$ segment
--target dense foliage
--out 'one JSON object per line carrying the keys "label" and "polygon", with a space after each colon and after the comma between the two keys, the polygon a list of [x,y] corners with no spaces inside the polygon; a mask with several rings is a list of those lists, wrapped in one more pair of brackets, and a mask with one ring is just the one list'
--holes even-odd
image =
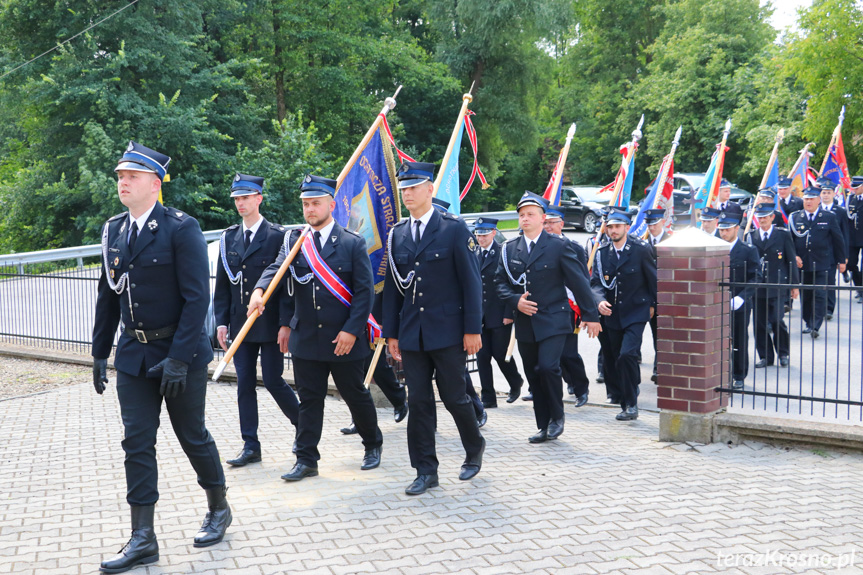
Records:
{"label": "dense foliage", "polygon": [[[462,210],[505,209],[526,189],[543,190],[570,122],[578,123],[565,181],[574,184],[606,184],[619,166],[618,147],[627,140],[641,113],[645,114],[644,136],[636,163],[636,191],[652,179],[678,125],[685,129],[675,162],[678,171],[705,171],[727,117],[734,121],[725,176],[752,191],[760,179],[777,129],[786,128],[780,168],[787,173],[805,141],[816,141],[814,166],[818,168],[843,103],[847,110],[843,133],[852,174],[862,165],[863,114],[858,103],[863,75],[863,12],[855,0],[818,0],[800,13],[795,31],[775,31],[768,22],[772,9],[758,0],[483,0],[329,0],[323,4],[292,0],[0,0],[0,253],[96,242],[101,221],[123,209],[116,197],[112,168],[130,138],[172,155],[171,181],[164,186],[165,202],[196,215],[206,230],[222,227],[237,219],[227,191],[234,170],[267,177],[266,213],[273,221],[298,222],[297,184],[308,171],[335,177],[389,94],[404,85],[389,122],[402,149],[423,160],[440,162],[464,92],[473,87],[481,165],[493,186],[484,191],[475,183]],[[466,139],[461,155],[463,180],[472,161]],[[16,70],[19,65],[60,44],[60,48]]]}

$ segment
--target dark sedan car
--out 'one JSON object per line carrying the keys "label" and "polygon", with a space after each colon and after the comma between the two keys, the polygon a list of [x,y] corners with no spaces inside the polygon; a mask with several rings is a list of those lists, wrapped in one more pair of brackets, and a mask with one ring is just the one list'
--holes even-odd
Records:
{"label": "dark sedan car", "polygon": [[[602,219],[601,210],[610,202],[612,193],[608,192],[601,194],[597,193],[604,188],[600,186],[569,186],[561,188],[561,195],[560,207],[563,208],[565,226],[583,230],[588,233],[594,233]],[[629,208],[630,215],[634,218],[638,211],[638,207],[632,204]]]}

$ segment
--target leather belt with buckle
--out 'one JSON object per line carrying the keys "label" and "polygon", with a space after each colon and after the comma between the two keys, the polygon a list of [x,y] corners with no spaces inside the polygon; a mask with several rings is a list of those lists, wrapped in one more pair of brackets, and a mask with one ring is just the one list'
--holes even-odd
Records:
{"label": "leather belt with buckle", "polygon": [[154,341],[167,338],[173,336],[177,329],[177,324],[153,330],[138,330],[127,328],[124,329],[124,333],[130,336],[145,344]]}

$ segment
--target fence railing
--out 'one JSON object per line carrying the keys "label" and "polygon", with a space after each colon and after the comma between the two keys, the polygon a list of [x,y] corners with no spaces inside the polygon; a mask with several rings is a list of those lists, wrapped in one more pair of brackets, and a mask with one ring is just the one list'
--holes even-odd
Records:
{"label": "fence railing", "polygon": [[[863,421],[863,307],[855,296],[862,289],[852,286],[760,283],[749,301],[749,311],[742,313],[729,310],[723,316],[729,318],[722,330],[732,344],[723,352],[728,361],[730,386],[719,388],[720,393],[729,394],[729,408],[794,415],[808,418]],[[746,351],[742,355],[749,365],[742,390],[733,386],[735,371],[740,372],[732,335],[735,328],[747,333]],[[827,298],[831,292],[835,292],[835,305],[831,319],[827,320]],[[721,284],[731,291],[752,285],[738,282],[725,282]],[[808,317],[803,314],[803,295],[814,300],[812,306],[807,306]],[[820,314],[826,317],[819,327],[815,323]],[[790,290],[798,290],[799,297],[792,300]],[[757,363],[762,360],[769,365],[761,367]],[[816,306],[824,306],[819,313]],[[817,337],[812,333],[817,328]]]}

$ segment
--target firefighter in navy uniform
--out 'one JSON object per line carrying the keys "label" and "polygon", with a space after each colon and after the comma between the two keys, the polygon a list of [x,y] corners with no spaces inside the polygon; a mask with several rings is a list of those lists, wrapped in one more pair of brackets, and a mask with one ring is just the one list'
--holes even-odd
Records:
{"label": "firefighter in navy uniform", "polygon": [[[849,220],[848,225],[849,236],[848,263],[847,269],[851,274],[853,284],[858,287],[863,286],[863,272],[861,272],[861,251],[863,251],[863,217],[860,217],[860,213],[863,212],[863,187],[859,187],[849,191],[848,198],[847,211]],[[858,303],[863,302],[863,293],[856,291],[855,296]]]}
{"label": "firefighter in navy uniform", "polygon": [[[363,385],[366,357],[371,353],[367,331],[374,293],[373,275],[365,241],[360,235],[339,225],[332,217],[336,180],[308,174],[300,187],[304,218],[312,229],[303,248],[294,259],[284,281],[280,282],[282,317],[290,317],[287,338],[300,402],[295,466],[281,478],[292,483],[318,474],[319,450],[328,380],[331,375],[338,391],[350,410],[365,450],[361,470],[377,468],[381,460],[382,436],[377,424],[377,415],[369,390]],[[251,296],[249,314],[255,309],[263,313],[262,296],[290,250],[300,238],[302,230],[292,230],[277,259],[264,271]],[[338,284],[350,294],[348,306],[327,287]]]}
{"label": "firefighter in navy uniform", "polygon": [[493,358],[510,386],[506,403],[512,403],[518,399],[524,381],[514,361],[506,362],[505,358],[513,327],[513,310],[498,297],[494,279],[502,252],[501,247],[495,239],[497,232],[497,219],[484,217],[477,220],[474,231],[480,248],[477,253],[483,286],[483,313],[482,346],[477,353],[477,363],[482,391],[482,401],[485,408],[496,407],[497,403],[491,362]]}
{"label": "firefighter in navy uniform", "polygon": [[[579,352],[578,332],[574,331],[567,336],[561,361],[562,376],[567,385],[567,393],[576,397],[575,407],[583,407],[589,400],[589,379],[586,373],[585,364]],[[542,229],[548,233],[572,241],[563,235],[564,215],[557,207],[549,207],[546,213],[546,218]],[[575,304],[573,296],[570,290],[566,287],[568,300],[573,312],[573,325],[580,330],[580,311]],[[573,242],[573,247],[585,271],[588,257],[583,247],[578,242]],[[589,275],[584,276],[589,280]]]}
{"label": "firefighter in navy uniform", "polygon": [[722,213],[720,217],[718,226],[721,238],[731,244],[729,255],[730,282],[745,283],[745,286],[737,286],[732,289],[731,307],[732,351],[731,357],[733,389],[742,389],[748,372],[748,330],[753,298],[760,270],[759,250],[739,239],[741,217],[737,214]]}
{"label": "firefighter in navy uniform", "polygon": [[570,289],[581,311],[583,324],[591,338],[600,331],[595,300],[588,281],[586,268],[578,257],[572,241],[544,232],[543,227],[548,202],[536,194],[525,192],[517,206],[520,227],[524,235],[507,242],[495,278],[498,296],[519,312],[515,317],[515,332],[525,372],[533,397],[534,411],[538,432],[529,438],[530,443],[541,443],[558,437],[564,432],[563,390],[560,363],[565,347],[567,336],[573,332],[573,315],[565,288]]}
{"label": "firefighter in navy uniform", "polygon": [[701,223],[701,231],[718,238],[719,236],[717,229],[720,211],[714,208],[703,208],[701,212],[699,219]]}
{"label": "firefighter in navy uniform", "polygon": [[[220,256],[217,268],[213,307],[217,326],[217,336],[220,346],[227,351],[229,333],[232,340],[244,325],[250,296],[262,273],[277,257],[284,241],[285,227],[268,221],[259,214],[263,195],[264,178],[236,173],[231,186],[231,195],[243,222],[225,229],[220,239]],[[285,416],[296,426],[298,418],[298,401],[294,392],[283,378],[285,349],[280,349],[279,336],[284,337],[290,318],[280,318],[277,297],[260,318],[256,321],[233,356],[237,374],[237,397],[241,434],[244,446],[235,459],[226,461],[229,465],[237,467],[261,461],[261,446],[258,439],[257,370],[258,356],[260,352],[262,378],[265,386]]]}
{"label": "firefighter in navy uniform", "polygon": [[[646,240],[651,247],[655,262],[657,259],[657,253],[656,248],[657,244],[672,236],[672,232],[666,230],[666,212],[665,208],[647,209],[644,221],[648,228],[648,236]],[[657,382],[657,344],[658,322],[656,308],[649,322],[652,334],[654,353],[654,363],[651,381]]]}
{"label": "firefighter in navy uniform", "polygon": [[[797,265],[802,273],[801,283],[807,285],[827,285],[829,272],[838,266],[841,274],[845,271],[846,250],[839,226],[833,213],[821,208],[820,189],[808,186],[804,191],[804,208],[792,214],[789,219],[789,228],[794,237]],[[809,334],[813,339],[817,338],[827,310],[827,297],[824,289],[802,290],[802,316],[805,323],[804,334]]]}
{"label": "firefighter in navy uniform", "polygon": [[482,283],[475,253],[476,241],[464,222],[452,214],[440,212],[432,207],[434,164],[419,162],[404,162],[399,170],[398,179],[403,202],[411,214],[392,228],[388,237],[389,271],[385,279],[383,333],[392,357],[403,362],[410,410],[407,435],[411,466],[417,471],[417,477],[404,491],[409,495],[418,495],[439,484],[435,439],[435,399],[432,383],[434,375],[441,401],[455,421],[466,456],[459,475],[460,480],[469,480],[480,472],[485,445],[471,402],[465,391],[464,373],[467,355],[475,354],[481,346]]}
{"label": "firefighter in navy uniform", "polygon": [[[847,263],[848,249],[850,237],[850,224],[847,211],[835,201],[835,186],[831,180],[824,178],[820,178],[817,183],[821,190],[821,208],[834,214],[846,247],[845,258]],[[834,290],[828,290],[827,297],[827,312],[825,316],[826,321],[832,320],[836,305],[837,292]],[[828,285],[835,286],[837,282],[836,269],[831,269],[827,275]]]}
{"label": "firefighter in navy uniform", "polygon": [[792,179],[785,177],[781,177],[778,182],[777,187],[777,192],[782,209],[787,217],[790,217],[792,213],[803,209],[803,200],[799,197],[795,196],[791,193]]}
{"label": "firefighter in navy uniform", "polygon": [[637,397],[640,380],[640,371],[638,360],[645,325],[654,313],[656,304],[657,282],[656,260],[648,243],[628,235],[631,219],[625,211],[614,210],[609,213],[607,227],[610,243],[598,250],[595,259],[591,285],[602,296],[598,309],[602,317],[602,332],[600,336],[606,376],[606,386],[614,402],[620,404],[622,410],[615,418],[621,422],[638,419]]}
{"label": "firefighter in navy uniform", "polygon": [[216,445],[204,422],[208,364],[214,356],[204,325],[209,303],[209,271],[206,242],[197,221],[183,212],[162,206],[157,200],[170,158],[132,141],[116,167],[119,199],[129,211],[110,218],[102,230],[102,271],[98,286],[92,349],[94,386],[99,395],[105,391],[107,363],[119,322],[121,329],[113,364],[117,372],[117,392],[123,422],[127,501],[131,507],[132,537],[118,554],[100,565],[104,573],[121,573],[135,566],[157,562],[159,553],[154,527],[154,508],[159,496],[155,445],[163,401],[166,405],[175,434],[196,473],[199,485],[206,491],[209,510],[193,544],[198,548],[221,542],[233,516],[226,500],[225,478]]}
{"label": "firefighter in navy uniform", "polygon": [[[796,252],[792,235],[786,228],[780,228],[775,225],[776,214],[771,203],[763,203],[756,207],[755,212],[759,228],[750,232],[750,242],[759,252],[762,283],[777,284],[799,284],[799,274],[796,262]],[[755,347],[760,360],[755,364],[755,368],[762,368],[773,365],[778,355],[780,366],[785,367],[789,365],[790,349],[790,334],[784,319],[784,305],[789,296],[787,289],[775,288],[758,288],[755,295],[754,318]],[[792,289],[790,296],[796,298],[798,294],[798,289]]]}

